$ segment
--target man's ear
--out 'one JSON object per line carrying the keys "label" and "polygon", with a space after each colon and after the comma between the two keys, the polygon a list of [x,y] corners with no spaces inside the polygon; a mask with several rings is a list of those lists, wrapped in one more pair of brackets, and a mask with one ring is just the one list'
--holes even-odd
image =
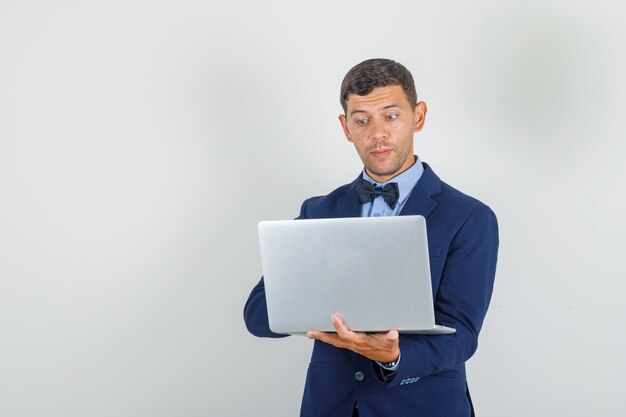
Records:
{"label": "man's ear", "polygon": [[425,102],[421,101],[416,104],[415,111],[415,121],[414,132],[417,132],[421,131],[424,125],[425,120],[427,112],[427,106]]}
{"label": "man's ear", "polygon": [[338,117],[339,121],[341,125],[347,140],[350,142],[353,142],[352,138],[349,132],[347,124],[347,119],[345,115],[341,114]]}

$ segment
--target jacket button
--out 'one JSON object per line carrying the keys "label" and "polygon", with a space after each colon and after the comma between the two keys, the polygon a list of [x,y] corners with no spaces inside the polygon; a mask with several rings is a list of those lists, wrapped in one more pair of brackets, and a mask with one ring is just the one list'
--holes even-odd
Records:
{"label": "jacket button", "polygon": [[359,371],[354,374],[354,376],[355,380],[360,382],[360,381],[364,380],[365,376],[363,372]]}

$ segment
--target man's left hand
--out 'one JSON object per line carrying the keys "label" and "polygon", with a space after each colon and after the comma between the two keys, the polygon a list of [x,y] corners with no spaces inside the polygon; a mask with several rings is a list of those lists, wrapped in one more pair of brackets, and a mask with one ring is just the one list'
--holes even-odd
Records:
{"label": "man's left hand", "polygon": [[307,331],[307,338],[319,340],[337,347],[351,350],[373,360],[381,362],[389,362],[396,361],[399,356],[399,335],[397,330],[391,330],[385,333],[371,333],[353,332],[348,329],[343,322],[337,315],[333,315],[332,318],[333,325],[337,333],[328,333],[316,331]]}

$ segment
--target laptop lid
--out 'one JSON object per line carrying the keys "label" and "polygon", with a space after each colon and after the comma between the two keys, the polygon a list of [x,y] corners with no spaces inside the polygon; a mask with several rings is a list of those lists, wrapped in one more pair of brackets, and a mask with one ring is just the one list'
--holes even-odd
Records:
{"label": "laptop lid", "polygon": [[259,223],[258,228],[270,329],[275,332],[288,334],[303,333],[309,330],[334,331],[330,315],[337,313],[351,330],[372,332],[396,329],[401,332],[430,333],[435,328],[426,225],[424,216],[393,216],[389,217],[373,217],[264,221]]}

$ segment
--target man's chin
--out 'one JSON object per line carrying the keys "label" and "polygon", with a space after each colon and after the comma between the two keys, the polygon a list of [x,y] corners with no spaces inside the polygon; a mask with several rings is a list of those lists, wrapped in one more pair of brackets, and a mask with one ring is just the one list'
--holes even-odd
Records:
{"label": "man's chin", "polygon": [[372,167],[368,167],[366,166],[367,173],[371,176],[381,177],[385,177],[394,176],[398,174],[396,173],[400,170],[387,167],[382,167],[378,166]]}

